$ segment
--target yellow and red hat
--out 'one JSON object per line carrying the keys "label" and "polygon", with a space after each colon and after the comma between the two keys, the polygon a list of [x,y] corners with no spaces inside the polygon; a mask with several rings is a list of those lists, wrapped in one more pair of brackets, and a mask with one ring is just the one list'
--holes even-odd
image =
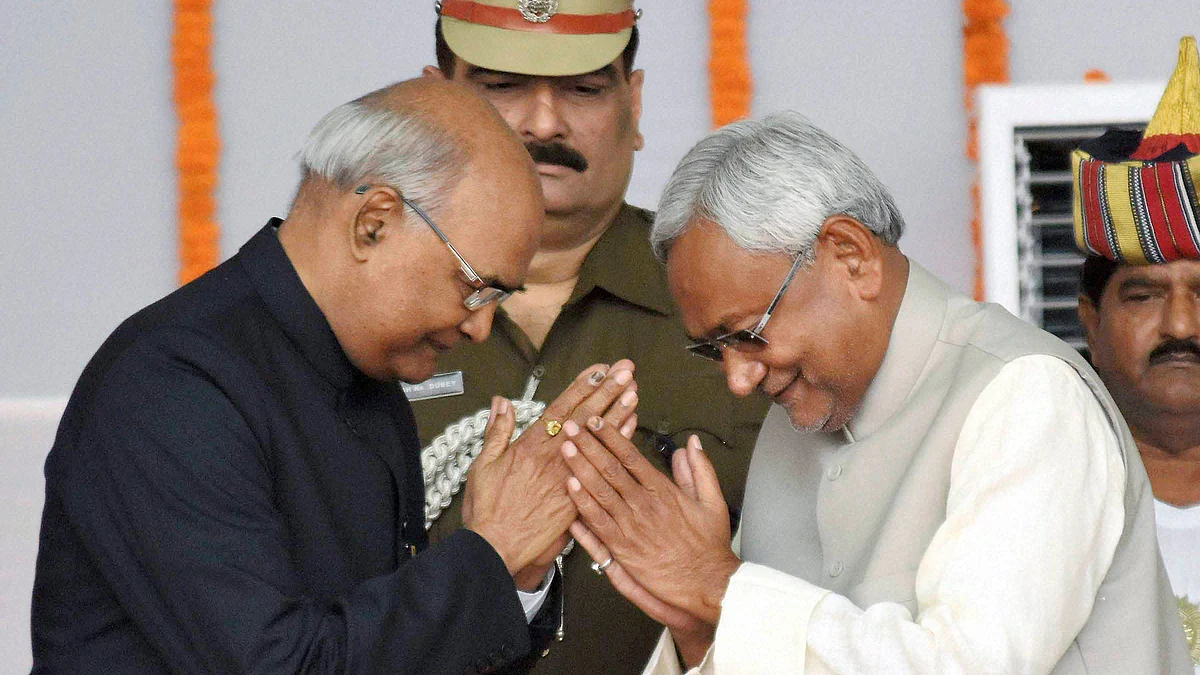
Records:
{"label": "yellow and red hat", "polygon": [[576,75],[593,71],[613,62],[627,45],[640,12],[633,9],[631,0],[440,0],[437,5],[445,41],[455,55],[474,65],[499,71],[540,76]]}
{"label": "yellow and red hat", "polygon": [[1177,66],[1150,122],[1143,132],[1115,129],[1081,145],[1072,155],[1074,232],[1077,245],[1082,251],[1124,264],[1156,264],[1181,259],[1200,259],[1200,80],[1200,61],[1194,36],[1181,39]]}

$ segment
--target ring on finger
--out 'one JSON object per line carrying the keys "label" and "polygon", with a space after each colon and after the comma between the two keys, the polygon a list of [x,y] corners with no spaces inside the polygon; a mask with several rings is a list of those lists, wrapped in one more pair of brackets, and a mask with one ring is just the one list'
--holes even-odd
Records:
{"label": "ring on finger", "polygon": [[605,570],[613,563],[613,559],[610,555],[603,563],[593,561],[590,565],[591,569],[599,576],[605,576]]}
{"label": "ring on finger", "polygon": [[556,436],[562,429],[562,425],[558,420],[548,419],[544,419],[545,429],[548,435],[552,437]]}

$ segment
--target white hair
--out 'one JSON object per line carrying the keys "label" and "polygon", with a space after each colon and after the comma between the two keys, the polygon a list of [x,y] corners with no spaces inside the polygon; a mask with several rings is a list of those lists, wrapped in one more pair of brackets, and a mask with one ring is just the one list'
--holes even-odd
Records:
{"label": "white hair", "polygon": [[841,213],[856,219],[887,244],[895,244],[903,233],[904,221],[889,192],[856,155],[798,113],[786,110],[759,121],[743,120],[718,129],[699,142],[679,163],[663,192],[650,236],[656,255],[664,260],[673,241],[698,219],[711,221],[723,229],[737,245],[748,251],[781,252],[812,262],[816,238],[825,219]]}
{"label": "white hair", "polygon": [[384,183],[426,210],[436,210],[460,179],[467,164],[467,152],[451,135],[414,112],[393,110],[383,103],[384,89],[337,107],[322,118],[311,131],[299,157],[304,178],[318,176],[348,191],[365,182]]}

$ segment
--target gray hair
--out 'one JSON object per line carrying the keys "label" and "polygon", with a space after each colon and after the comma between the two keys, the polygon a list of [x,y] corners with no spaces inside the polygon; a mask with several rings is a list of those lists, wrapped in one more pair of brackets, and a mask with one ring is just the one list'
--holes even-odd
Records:
{"label": "gray hair", "polygon": [[399,111],[384,105],[386,88],[337,107],[327,114],[313,128],[299,156],[304,178],[321,177],[348,191],[365,182],[379,182],[392,187],[425,210],[436,210],[461,178],[467,163],[467,153],[458,140],[414,111]]}
{"label": "gray hair", "polygon": [[799,113],[785,110],[759,121],[743,120],[718,129],[699,142],[679,163],[663,192],[650,236],[656,256],[664,260],[673,241],[700,217],[719,225],[737,245],[748,251],[777,252],[801,257],[807,263],[813,261],[816,238],[825,219],[841,213],[856,219],[887,244],[895,244],[903,233],[904,221],[890,193],[858,157]]}

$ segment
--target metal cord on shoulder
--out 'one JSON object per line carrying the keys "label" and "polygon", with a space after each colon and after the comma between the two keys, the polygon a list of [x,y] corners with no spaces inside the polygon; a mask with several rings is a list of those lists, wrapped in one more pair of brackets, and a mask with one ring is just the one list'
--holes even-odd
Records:
{"label": "metal cord on shoulder", "polygon": [[[471,464],[481,451],[490,411],[485,409],[451,424],[427,446],[421,450],[421,463],[425,487],[425,526],[427,530],[449,504],[465,482]],[[530,400],[512,400],[516,423],[511,441],[515,439],[543,413],[546,407],[546,403]]]}

